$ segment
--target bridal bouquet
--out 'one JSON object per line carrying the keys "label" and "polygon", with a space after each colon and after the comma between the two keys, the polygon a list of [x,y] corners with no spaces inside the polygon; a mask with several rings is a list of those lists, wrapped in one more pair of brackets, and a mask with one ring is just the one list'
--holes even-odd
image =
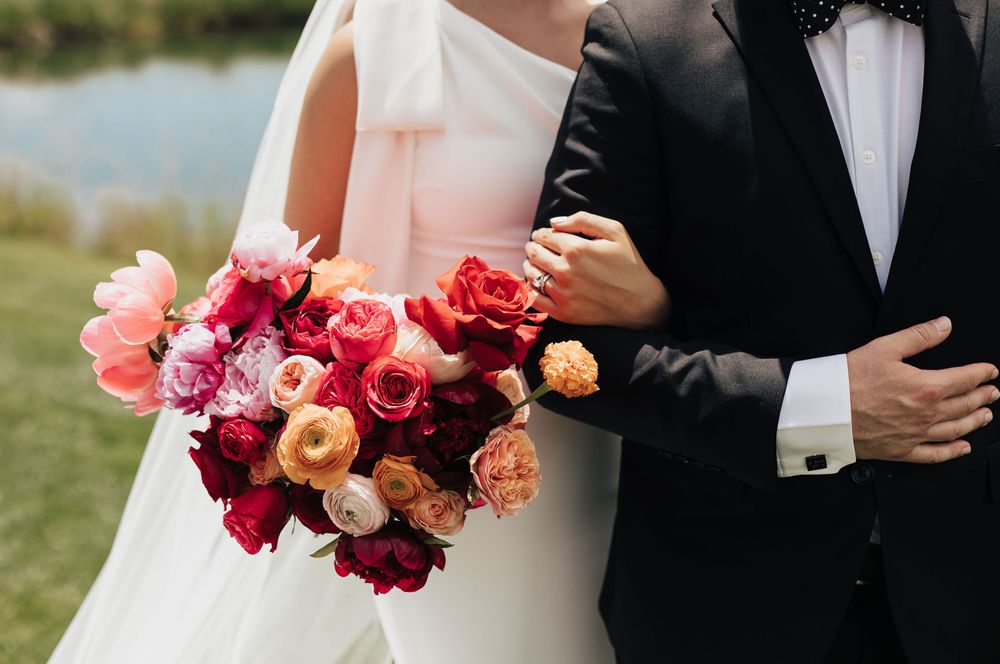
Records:
{"label": "bridal bouquet", "polygon": [[93,355],[98,384],[142,415],[166,407],[186,414],[208,414],[208,428],[190,433],[198,444],[188,451],[210,496],[224,505],[223,526],[249,554],[276,549],[280,534],[293,517],[316,534],[338,536],[313,556],[333,555],[340,576],[353,574],[373,585],[374,593],[420,590],[433,567],[444,569],[446,538],[462,530],[468,511],[487,505],[498,517],[516,515],[539,491],[540,471],[534,445],[524,428],[529,416],[528,403],[552,388],[570,397],[596,392],[597,366],[592,355],[576,342],[549,345],[541,364],[547,383],[527,398],[517,371],[536,339],[543,316],[529,311],[535,296],[521,279],[469,256],[437,280],[445,298],[376,293],[364,284],[375,268],[343,257],[313,263],[308,256],[318,238],[298,247],[298,234],[281,223],[267,222],[235,241],[229,264],[209,279],[205,295],[173,312],[177,281],[169,261],[153,251],[137,252],[138,265],[114,271],[111,282],[98,284],[93,300],[108,313],[88,321],[81,335],[82,346]]}

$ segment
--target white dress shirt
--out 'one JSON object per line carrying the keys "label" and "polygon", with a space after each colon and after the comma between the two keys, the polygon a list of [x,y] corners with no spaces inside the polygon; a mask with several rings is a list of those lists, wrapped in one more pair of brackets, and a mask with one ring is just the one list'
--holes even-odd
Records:
{"label": "white dress shirt", "polygon": [[[885,288],[903,214],[917,134],[923,90],[924,42],[922,29],[867,5],[846,4],[835,24],[823,34],[806,39],[806,45],[836,127],[859,206],[880,286]],[[796,362],[792,368],[779,418],[777,436],[778,475],[784,477],[807,474],[831,474],[856,461],[852,431],[850,396],[846,354]],[[814,463],[821,456],[826,462]]]}

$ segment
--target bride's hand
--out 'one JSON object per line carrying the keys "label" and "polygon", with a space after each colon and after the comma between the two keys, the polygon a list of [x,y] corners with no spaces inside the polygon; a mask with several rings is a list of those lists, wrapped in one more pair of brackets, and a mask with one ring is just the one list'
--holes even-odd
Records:
{"label": "bride's hand", "polygon": [[527,259],[524,263],[525,276],[532,285],[541,274],[551,275],[535,302],[535,308],[562,322],[579,325],[607,325],[632,329],[651,329],[665,325],[670,313],[670,298],[666,287],[647,267],[622,224],[617,221],[580,211],[570,217],[554,218],[551,222],[552,228],[537,229],[526,247]]}

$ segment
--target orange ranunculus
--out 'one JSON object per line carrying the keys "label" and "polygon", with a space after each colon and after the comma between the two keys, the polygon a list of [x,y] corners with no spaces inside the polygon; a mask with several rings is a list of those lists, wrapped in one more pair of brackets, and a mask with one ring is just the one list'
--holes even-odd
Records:
{"label": "orange ranunculus", "polygon": [[416,469],[412,463],[416,457],[398,457],[386,454],[375,466],[372,476],[376,489],[385,502],[393,509],[404,510],[410,506],[429,490],[435,491],[439,488],[430,477]]}
{"label": "orange ranunculus", "polygon": [[364,283],[375,270],[374,266],[338,255],[332,259],[325,259],[314,263],[311,269],[313,275],[309,298],[322,297],[335,298],[348,288],[352,287],[367,292],[372,292]]}
{"label": "orange ranunculus", "polygon": [[338,486],[344,479],[359,450],[360,440],[355,428],[353,417],[346,408],[336,407],[331,410],[314,404],[305,404],[292,412],[280,437],[276,450],[278,460],[289,479],[298,484],[309,483],[314,489],[325,489]]}

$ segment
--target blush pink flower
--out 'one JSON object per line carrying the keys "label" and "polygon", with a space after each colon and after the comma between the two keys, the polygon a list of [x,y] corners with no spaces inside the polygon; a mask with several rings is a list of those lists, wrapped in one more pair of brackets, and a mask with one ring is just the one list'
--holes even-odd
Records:
{"label": "blush pink flower", "polygon": [[287,357],[282,347],[280,333],[272,327],[266,327],[262,333],[248,340],[238,351],[227,354],[224,359],[224,379],[215,396],[205,407],[205,413],[227,419],[242,418],[257,422],[274,420],[278,415],[271,402],[269,381],[277,366]]}
{"label": "blush pink flower", "polygon": [[168,338],[169,348],[164,357],[156,383],[156,394],[169,408],[182,411],[186,414],[201,412],[215,396],[224,379],[223,355],[231,344],[228,328],[221,324],[213,326],[201,324],[187,324],[177,333]]}
{"label": "blush pink flower", "polygon": [[481,494],[498,517],[515,515],[530,503],[538,494],[541,479],[538,459],[533,442],[524,430],[501,425],[491,431],[484,446],[471,456],[470,463],[475,483]]}
{"label": "blush pink flower", "polygon": [[102,389],[126,403],[127,407],[134,409],[137,415],[144,415],[157,411],[163,403],[156,395],[155,383],[157,378],[158,368],[147,345],[131,345],[121,340],[108,314],[91,319],[81,332],[80,341],[84,349],[96,358],[92,366],[97,375],[97,382]]}
{"label": "blush pink flower", "polygon": [[264,281],[273,281],[281,277],[291,277],[309,268],[313,264],[308,255],[318,241],[319,235],[299,248],[299,236],[297,231],[293,231],[283,223],[268,220],[255,226],[236,239],[231,252],[231,261],[244,279],[253,283]]}
{"label": "blush pink flower", "polygon": [[427,331],[415,323],[406,321],[399,326],[396,343],[392,355],[405,361],[422,366],[427,370],[433,385],[438,385],[457,382],[466,377],[476,366],[468,350],[455,354],[446,354]]}
{"label": "blush pink flower", "polygon": [[157,338],[164,327],[165,317],[176,294],[176,278],[171,265],[164,257],[153,251],[143,250],[136,253],[138,265],[121,268],[111,274],[112,281],[97,284],[94,293],[94,301],[97,306],[108,310],[108,317],[112,327],[122,342],[134,345],[144,345]]}
{"label": "blush pink flower", "polygon": [[275,369],[269,380],[269,392],[272,404],[289,414],[302,405],[313,402],[320,384],[325,376],[325,367],[318,361],[311,357],[303,355],[294,355],[284,360]]}
{"label": "blush pink flower", "polygon": [[390,509],[378,493],[371,478],[353,474],[348,474],[340,485],[326,490],[323,499],[323,505],[333,523],[341,530],[352,535],[362,536],[371,534],[378,531],[388,523],[390,516]]}

